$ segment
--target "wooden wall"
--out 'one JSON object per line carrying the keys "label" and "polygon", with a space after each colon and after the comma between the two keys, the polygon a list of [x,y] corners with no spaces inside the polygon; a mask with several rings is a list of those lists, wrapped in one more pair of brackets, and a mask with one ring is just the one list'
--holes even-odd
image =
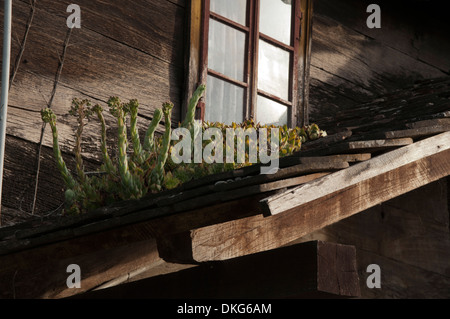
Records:
{"label": "wooden wall", "polygon": [[[433,0],[429,1],[396,1],[380,0],[375,2],[368,0],[315,0],[314,5],[313,34],[311,64],[310,111],[311,121],[319,123],[322,116],[331,116],[342,109],[374,99],[382,95],[413,84],[420,80],[450,75],[450,39],[449,35],[450,23],[445,15],[446,9],[441,2]],[[370,3],[377,3],[381,9],[381,29],[368,29],[366,22],[370,14],[365,12]]]}
{"label": "wooden wall", "polygon": [[[450,178],[446,178],[394,199],[320,230],[302,239],[301,241],[322,240],[355,246],[362,298],[450,298],[450,260],[449,256],[450,248],[450,229],[449,224],[450,210]],[[378,264],[381,269],[381,289],[369,289],[365,282],[371,273],[367,273],[367,267],[372,264]]]}
{"label": "wooden wall", "polygon": [[[141,131],[147,126],[152,117],[153,111],[168,99],[175,103],[172,121],[176,123],[180,120],[181,102],[184,82],[185,0],[88,1],[80,0],[76,2],[81,7],[81,29],[69,29],[65,23],[69,14],[66,10],[71,1],[37,0],[18,0],[13,3],[12,59],[14,78],[10,92],[8,115],[5,171],[2,202],[7,212],[9,208],[26,214],[31,212],[34,201],[36,205],[35,214],[44,213],[59,207],[63,199],[63,185],[54,164],[51,147],[51,133],[48,125],[43,133],[40,110],[49,104],[57,115],[62,149],[67,154],[71,153],[74,145],[73,136],[76,126],[75,119],[66,115],[74,98],[87,98],[106,107],[106,102],[110,96],[117,96],[126,101],[135,97],[140,101]],[[86,126],[84,153],[92,162],[87,164],[88,169],[96,167],[100,142],[98,122]],[[110,136],[114,135],[114,119],[108,115],[107,120],[110,125]],[[37,175],[39,183],[35,200],[35,183]],[[23,55],[19,58],[22,45],[24,49]],[[3,22],[3,11],[0,18]]]}
{"label": "wooden wall", "polygon": [[[62,202],[63,185],[54,165],[51,146],[51,136],[48,126],[43,133],[39,111],[50,103],[58,117],[62,149],[69,155],[74,145],[73,134],[76,125],[75,119],[66,115],[73,97],[86,98],[104,104],[110,96],[116,95],[125,100],[136,98],[141,102],[141,131],[152,118],[153,110],[169,99],[175,103],[173,122],[180,121],[183,86],[185,79],[186,16],[188,0],[76,1],[81,8],[81,29],[73,29],[69,35],[66,24],[67,6],[73,1],[35,0],[16,0],[13,5],[13,48],[12,52],[13,70],[17,69],[11,89],[8,116],[5,174],[2,203],[5,207],[29,214],[35,202],[35,213],[44,213],[58,208]],[[311,120],[320,123],[321,116],[329,116],[341,109],[361,103],[421,79],[443,76],[450,72],[450,61],[447,57],[450,47],[444,12],[435,1],[405,1],[396,6],[386,0],[377,1],[382,10],[382,28],[370,30],[366,25],[368,0],[315,0],[314,9],[310,99]],[[94,122],[86,127],[84,155],[93,161],[87,164],[88,169],[96,167],[99,147],[98,125]],[[110,136],[114,136],[114,119],[109,116]],[[17,61],[22,46],[24,46],[23,56]],[[39,183],[35,197],[36,179]]]}
{"label": "wooden wall", "polygon": [[[310,120],[320,124],[320,118],[331,117],[346,108],[367,102],[394,91],[410,86],[421,80],[450,75],[450,27],[445,6],[437,1],[338,0],[314,0],[313,34],[311,64]],[[450,206],[449,194],[450,180],[447,178],[380,205],[321,230],[301,240],[323,240],[356,246],[362,298],[449,298],[450,248],[449,212]],[[366,23],[367,16],[366,8],[372,2],[381,6],[381,29],[368,29]],[[381,268],[381,289],[369,289],[365,283],[369,275],[366,271],[369,264],[378,264]]]}

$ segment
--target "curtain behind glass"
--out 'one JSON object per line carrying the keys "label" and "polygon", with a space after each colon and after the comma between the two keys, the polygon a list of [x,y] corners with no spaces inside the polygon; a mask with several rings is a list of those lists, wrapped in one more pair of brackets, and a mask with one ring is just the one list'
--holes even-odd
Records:
{"label": "curtain behind glass", "polygon": [[[239,81],[244,81],[245,55],[246,57],[246,34],[215,20],[210,19],[208,63],[208,67],[213,70]],[[242,122],[244,117],[244,89],[235,85],[209,75],[207,81],[207,96],[205,112],[205,120],[212,122],[222,122],[228,124],[235,122]]]}

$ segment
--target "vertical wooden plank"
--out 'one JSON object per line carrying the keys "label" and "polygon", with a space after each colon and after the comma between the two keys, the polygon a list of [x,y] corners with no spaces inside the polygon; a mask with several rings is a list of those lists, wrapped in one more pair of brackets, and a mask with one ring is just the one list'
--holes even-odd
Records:
{"label": "vertical wooden plank", "polygon": [[250,30],[248,34],[247,44],[247,48],[248,54],[247,53],[246,74],[246,82],[248,86],[245,92],[245,114],[244,118],[251,118],[251,112],[253,100],[252,92],[253,70],[255,66],[253,62],[254,60],[254,49],[253,51],[255,33],[253,32],[255,21],[254,9],[255,3],[253,0],[247,0],[247,25]]}
{"label": "vertical wooden plank", "polygon": [[295,127],[298,123],[298,102],[299,92],[298,94],[299,86],[299,62],[300,52],[301,30],[302,13],[301,10],[301,0],[295,0],[294,5],[294,9],[292,15],[292,21],[294,29],[292,33],[292,43],[294,50],[290,68],[291,72],[290,77],[291,80],[290,97],[292,104],[291,110],[289,114],[289,123],[290,127]]}
{"label": "vertical wooden plank", "polygon": [[252,33],[253,39],[252,43],[253,45],[253,50],[252,73],[252,80],[250,88],[251,88],[251,101],[249,113],[249,118],[255,118],[255,106],[257,102],[257,94],[258,72],[259,50],[259,20],[260,4],[260,0],[255,0],[253,5],[254,5],[253,29]]}
{"label": "vertical wooden plank", "polygon": [[186,64],[187,66],[185,70],[186,77],[185,84],[185,94],[182,106],[181,120],[183,121],[186,113],[190,97],[193,95],[199,83],[200,77],[200,59],[201,37],[202,15],[202,0],[192,0],[188,2],[187,15],[187,23],[189,32],[186,43],[186,48],[190,48],[186,52]]}
{"label": "vertical wooden plank", "polygon": [[298,90],[297,115],[298,121],[297,125],[305,125],[309,124],[309,100],[310,70],[312,36],[313,0],[301,0],[301,14],[302,12],[301,29],[300,50],[298,60],[298,74],[299,72],[298,81]]}
{"label": "vertical wooden plank", "polygon": [[317,244],[317,270],[320,275],[317,279],[318,281],[318,290],[338,295],[349,296],[359,296],[360,292],[359,279],[357,271],[356,258],[356,251],[355,247],[328,243],[319,241]]}
{"label": "vertical wooden plank", "polygon": [[208,57],[209,28],[210,12],[210,0],[204,0],[202,3],[201,39],[200,64],[200,84],[206,84],[207,79]]}
{"label": "vertical wooden plank", "polygon": [[[210,10],[210,0],[203,0],[202,5],[201,34],[200,55],[200,75],[199,84],[205,84],[205,86],[207,82],[208,66],[208,54],[209,32]],[[205,115],[205,97],[202,97],[199,101],[197,108],[197,118],[203,120]]]}

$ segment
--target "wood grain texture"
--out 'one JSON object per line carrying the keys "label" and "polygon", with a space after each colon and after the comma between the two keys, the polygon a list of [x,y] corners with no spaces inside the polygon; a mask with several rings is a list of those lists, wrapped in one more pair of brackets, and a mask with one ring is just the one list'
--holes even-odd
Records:
{"label": "wood grain texture", "polygon": [[[190,234],[194,259],[200,261],[232,258],[234,256],[270,249],[281,246],[317,230],[360,212],[368,208],[447,176],[450,169],[448,161],[449,149],[433,155],[428,156],[400,167],[398,169],[379,174],[354,185],[345,187],[339,191],[316,199],[296,207],[292,206],[284,213],[269,217],[255,216],[243,219],[194,230]],[[321,182],[328,177],[324,177],[317,182]]]}
{"label": "wood grain texture", "polygon": [[[428,271],[447,276],[450,268],[450,259],[441,257],[446,255],[450,246],[450,234],[448,229],[449,221],[449,213],[446,193],[447,191],[446,178],[374,207],[362,213],[336,223],[314,233],[304,239],[308,241],[313,238],[332,241],[338,241],[344,244],[355,245],[359,250],[367,251]],[[319,236],[320,233],[326,237]]]}
{"label": "wood grain texture", "polygon": [[[105,5],[97,2],[88,2],[80,4],[86,26],[79,30],[75,29],[72,34],[63,68],[61,81],[58,86],[52,107],[57,115],[66,115],[73,98],[87,98],[104,104],[110,96],[116,95],[125,100],[136,98],[141,102],[140,114],[146,117],[147,123],[155,108],[161,107],[162,102],[171,99],[179,108],[183,75],[182,45],[172,43],[175,41],[182,42],[182,22],[179,18],[183,15],[183,8],[163,0],[152,5],[152,10],[144,9],[145,1],[124,7],[118,3]],[[40,118],[38,113],[49,101],[66,31],[67,4],[63,1],[53,5],[51,0],[38,4],[19,70],[10,93],[10,105],[17,108],[9,117],[8,134],[21,137],[32,141],[39,139],[38,132],[29,132],[29,128],[36,128]],[[155,48],[156,52],[148,52],[121,40],[133,41],[133,35],[138,28],[142,38],[142,32],[159,28],[146,38],[152,42],[147,46]],[[27,5],[19,0],[13,21],[19,26],[15,30],[20,33],[25,27],[28,11]],[[180,119],[179,109],[173,112],[173,119],[175,123]],[[178,58],[167,57],[169,48],[171,52],[181,54]],[[147,16],[139,16],[132,19],[130,13],[134,11]],[[159,21],[163,13],[167,15],[167,19]],[[130,25],[133,23],[148,23],[148,25]],[[29,110],[36,114],[20,114]],[[166,48],[158,49],[154,42]],[[139,39],[143,46],[148,42]],[[152,12],[150,19],[145,13]],[[100,30],[102,26],[109,29]],[[64,139],[61,144],[66,147]],[[74,127],[73,121],[69,126]],[[177,37],[175,31],[180,33]],[[117,19],[122,19],[120,24]]]}
{"label": "wood grain texture", "polygon": [[[313,38],[311,61],[310,116],[312,122],[320,122],[321,118],[406,86],[413,85],[416,81],[448,75],[449,65],[447,57],[450,49],[450,43],[446,34],[446,18],[438,11],[446,11],[438,4],[427,6],[421,5],[417,2],[405,7],[388,1],[382,1],[378,3],[382,8],[382,29],[367,29],[366,20],[369,14],[365,12],[370,1],[343,0],[339,2],[328,0],[315,2]],[[418,20],[422,21],[419,28]]]}
{"label": "wood grain texture", "polygon": [[365,13],[368,5],[374,3],[369,0],[356,1],[346,0],[338,2],[325,0],[316,2],[316,13],[332,17],[346,26],[351,26],[355,31],[384,44],[415,59],[420,60],[433,67],[445,71],[450,70],[450,62],[444,57],[450,48],[450,43],[447,36],[449,28],[446,18],[446,6],[439,1],[425,4],[420,1],[409,2],[406,6],[402,3],[385,0],[381,0],[377,2],[382,11],[382,29],[371,29],[367,27],[366,20],[370,13]]}
{"label": "wood grain texture", "polygon": [[[382,174],[388,173],[409,164],[433,155],[438,154],[450,149],[450,131],[403,148],[385,154],[366,162],[361,163],[350,168],[325,177],[319,181],[313,182],[272,198],[269,198],[262,203],[273,215],[283,212],[292,208],[292,207],[299,206],[308,202],[358,184]],[[364,144],[367,142],[356,142],[355,147],[361,146],[360,143],[370,147],[381,144],[375,141]],[[396,142],[399,140],[391,140]]]}
{"label": "wood grain texture", "polygon": [[204,263],[194,268],[162,276],[150,278],[142,281],[112,288],[104,291],[94,291],[78,298],[152,298],[163,299],[186,298],[190,299],[195,298],[302,298],[315,297],[344,298],[359,296],[360,292],[358,275],[356,271],[356,256],[354,247],[325,242],[316,241],[242,257],[229,260]]}
{"label": "wood grain texture", "polygon": [[[167,0],[155,1],[150,2],[146,0],[134,1],[125,5],[123,1],[115,0],[106,2],[81,0],[77,2],[81,9],[82,27],[90,30],[133,48],[180,67],[183,65],[183,39],[182,35],[184,31],[184,6],[177,5]],[[45,0],[37,2],[37,7],[46,10],[53,16],[66,20],[69,14],[65,10],[72,2],[66,0],[60,1]],[[162,15],[166,18],[161,19]],[[180,36],[176,36],[177,32]]]}
{"label": "wood grain texture", "polygon": [[[174,65],[95,32],[87,28],[73,29],[60,81],[61,87],[67,87],[105,102],[110,96],[116,95],[125,100],[136,98],[143,104],[141,114],[151,116],[153,110],[170,98],[175,104],[179,105],[182,80],[182,69]],[[50,13],[46,9],[38,7],[35,16],[36,24],[32,26],[23,58],[26,63],[21,66],[18,73],[29,72],[53,79],[58,65],[63,42],[67,29],[65,20]],[[34,97],[28,95],[29,103],[20,103],[15,100],[16,94],[24,95],[22,91],[16,92],[13,84],[11,91],[11,105],[40,110],[43,106],[32,104],[42,100],[41,96]],[[66,113],[72,99],[66,99],[64,105],[58,104]],[[21,85],[25,78],[16,78],[16,85]],[[179,118],[179,113],[175,112],[174,119]]]}
{"label": "wood grain texture", "polygon": [[[450,248],[449,215],[447,193],[447,177],[436,182],[401,196],[317,231],[303,238],[299,242],[315,240],[338,241],[347,245],[354,245],[357,250],[358,271],[360,278],[362,298],[448,298],[449,294],[448,286],[449,284],[448,275],[450,267],[450,260],[446,257]],[[381,268],[381,289],[369,289],[365,282],[369,274],[365,271],[369,264],[378,264]]]}
{"label": "wood grain texture", "polygon": [[[59,66],[67,33],[66,20],[70,13],[65,12],[70,1],[37,1],[22,58],[17,62],[18,69],[10,91],[7,131],[11,141],[17,138],[33,151],[28,153],[26,172],[17,171],[14,165],[8,166],[7,176],[16,186],[7,189],[8,195],[4,200],[8,206],[29,211],[33,192],[32,187],[38,166],[37,149],[34,145],[40,142],[42,124],[39,112],[53,99],[52,108],[57,115],[61,149],[68,154],[72,154],[76,120],[67,115],[73,98],[88,99],[105,107],[110,96],[119,96],[124,102],[136,97],[141,104],[139,127],[142,136],[145,132],[155,109],[160,107],[164,101],[171,100],[175,105],[172,118],[174,126],[180,120],[182,89],[184,78],[184,31],[186,2],[182,0],[137,1],[126,5],[119,1],[82,1],[77,3],[81,7],[82,28],[72,30],[64,58],[60,80],[56,87],[55,96],[51,95],[55,82],[55,76]],[[15,1],[13,12],[13,33],[12,62],[16,60],[31,12],[29,0]],[[100,127],[96,122],[87,126],[84,134],[83,157],[96,163],[100,158]],[[58,178],[51,160],[46,158],[41,164],[42,172],[53,171],[51,180],[47,174],[39,179],[47,179],[49,183],[40,183],[38,193],[61,193],[61,184],[57,182]],[[116,143],[116,132],[115,119],[106,112],[110,152],[113,157]],[[37,201],[43,203],[42,209],[59,206],[61,202],[52,203],[51,197],[40,197]],[[47,127],[42,144],[47,147],[52,147],[51,135]],[[12,162],[20,162],[21,158],[11,159]],[[158,131],[163,132],[163,125],[159,125]],[[14,150],[10,157],[20,154]]]}
{"label": "wood grain texture", "polygon": [[376,133],[384,133],[388,131],[402,130],[410,128],[408,125],[414,125],[413,123],[420,122],[422,126],[431,126],[435,125],[423,121],[438,120],[442,121],[449,116],[449,107],[450,77],[444,77],[419,82],[413,85],[372,100],[369,102],[357,105],[350,108],[342,108],[321,118],[318,124],[324,129],[331,134],[345,130],[351,129],[353,136],[357,136],[361,139],[361,135]]}
{"label": "wood grain texture", "polygon": [[[87,291],[116,278],[120,276],[125,272],[130,272],[159,261],[156,245],[149,230],[141,227],[128,226],[119,231],[115,230],[78,238],[69,242],[61,241],[46,246],[42,246],[35,250],[29,250],[11,255],[7,258],[0,259],[0,274],[1,282],[4,283],[0,292],[2,298],[61,298]],[[78,264],[81,269],[82,286],[81,290],[68,289],[66,281],[69,274],[66,269],[71,264]],[[30,259],[35,261],[30,263]]]}

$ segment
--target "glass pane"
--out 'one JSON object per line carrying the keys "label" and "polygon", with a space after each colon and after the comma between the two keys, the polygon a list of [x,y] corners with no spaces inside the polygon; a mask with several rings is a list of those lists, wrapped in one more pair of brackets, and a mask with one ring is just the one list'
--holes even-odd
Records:
{"label": "glass pane", "polygon": [[211,76],[208,76],[207,83],[207,88],[205,112],[205,120],[211,122],[221,122],[226,124],[230,124],[233,122],[239,123],[243,122],[244,110],[244,89]]}
{"label": "glass pane", "polygon": [[258,95],[256,115],[256,121],[262,124],[273,125],[279,125],[281,126],[287,124],[288,120],[288,107],[266,98],[262,96]]}
{"label": "glass pane", "polygon": [[285,100],[289,100],[289,77],[290,57],[290,53],[275,46],[271,45],[264,41],[260,40],[259,45],[258,79],[258,88],[262,90],[277,96]]}
{"label": "glass pane", "polygon": [[211,0],[210,5],[210,10],[229,19],[241,24],[246,25],[247,0]]}
{"label": "glass pane", "polygon": [[260,32],[265,34],[288,45],[291,45],[291,34],[292,30],[291,25],[292,21],[292,0],[261,0],[260,9]]}
{"label": "glass pane", "polygon": [[212,19],[210,20],[209,41],[208,66],[209,68],[219,72],[239,81],[244,81],[245,46],[246,40],[246,34],[242,32],[227,26]]}

